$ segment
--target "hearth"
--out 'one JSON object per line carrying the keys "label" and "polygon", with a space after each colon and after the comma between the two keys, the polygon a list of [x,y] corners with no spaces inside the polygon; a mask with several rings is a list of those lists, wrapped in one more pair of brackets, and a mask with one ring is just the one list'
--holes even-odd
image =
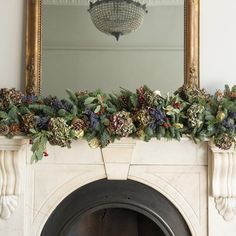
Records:
{"label": "hearth", "polygon": [[104,179],[93,182],[75,190],[60,203],[52,213],[48,219],[40,236],[49,236],[53,235],[58,236],[158,236],[191,236],[190,231],[183,217],[174,205],[165,197],[157,191],[145,185],[132,180],[108,180]]}

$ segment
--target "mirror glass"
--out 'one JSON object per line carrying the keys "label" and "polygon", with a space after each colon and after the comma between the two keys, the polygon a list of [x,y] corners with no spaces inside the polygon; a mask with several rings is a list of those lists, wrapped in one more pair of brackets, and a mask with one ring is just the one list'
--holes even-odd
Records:
{"label": "mirror glass", "polygon": [[120,37],[119,41],[116,41],[115,37],[100,32],[94,25],[88,12],[89,4],[86,0],[43,0],[42,11],[42,77],[41,94],[44,95],[52,94],[60,97],[65,96],[65,89],[69,88],[74,91],[83,90],[93,90],[100,89],[105,92],[111,92],[119,90],[120,87],[134,91],[137,88],[144,84],[148,86],[153,90],[160,90],[163,96],[168,92],[172,92],[184,84],[184,1],[170,0],[154,0],[147,2],[147,13],[144,17],[143,23],[137,31],[131,33]]}

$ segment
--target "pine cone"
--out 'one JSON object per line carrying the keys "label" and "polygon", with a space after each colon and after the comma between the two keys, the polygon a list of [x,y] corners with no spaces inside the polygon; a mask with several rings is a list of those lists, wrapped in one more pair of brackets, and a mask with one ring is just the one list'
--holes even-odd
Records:
{"label": "pine cone", "polygon": [[87,124],[84,120],[77,117],[75,117],[72,121],[72,123],[71,124],[74,129],[79,131],[81,130],[85,131],[88,127],[88,122]]}
{"label": "pine cone", "polygon": [[4,124],[1,124],[0,127],[0,135],[8,135],[10,130],[9,126]]}
{"label": "pine cone", "polygon": [[20,128],[19,124],[11,124],[9,127],[9,134],[12,136],[18,135],[22,132],[20,132]]}
{"label": "pine cone", "polygon": [[14,105],[18,105],[21,104],[21,100],[23,96],[23,94],[19,91],[15,90],[14,88],[10,89],[8,89],[4,88],[0,90],[0,98],[2,105],[6,110],[10,104],[13,103]]}
{"label": "pine cone", "polygon": [[60,147],[70,146],[71,140],[72,140],[71,135],[71,128],[66,122],[63,118],[59,117],[60,118],[51,118],[49,124],[49,130],[50,130],[52,134],[49,136],[49,140],[50,144],[55,145],[62,146]]}
{"label": "pine cone", "polygon": [[138,98],[139,103],[141,106],[145,105],[146,101],[145,103],[145,91],[144,87],[140,87],[140,88],[136,90],[136,91]]}
{"label": "pine cone", "polygon": [[231,148],[234,142],[235,142],[233,138],[228,135],[227,133],[224,133],[220,135],[216,137],[215,137],[214,141],[216,146],[220,148],[220,149],[227,150]]}
{"label": "pine cone", "polygon": [[35,121],[35,117],[34,114],[27,114],[23,116],[21,116],[21,118],[20,127],[21,131],[25,133],[29,133],[29,130],[35,127],[36,123]]}
{"label": "pine cone", "polygon": [[130,113],[125,111],[120,111],[111,116],[111,121],[109,125],[108,130],[110,133],[114,133],[120,136],[125,137],[132,133],[134,129],[135,128],[131,117],[130,118]]}
{"label": "pine cone", "polygon": [[149,88],[145,87],[140,87],[140,88],[136,90],[138,97],[139,104],[141,107],[146,106],[154,106],[158,101],[160,97],[159,94],[156,93],[150,90]]}
{"label": "pine cone", "polygon": [[1,105],[1,106],[3,110],[8,110],[9,107],[11,102],[9,98],[6,98],[2,100]]}
{"label": "pine cone", "polygon": [[122,95],[118,97],[118,99],[120,102],[122,106],[122,107],[127,108],[129,105],[129,100],[127,96]]}
{"label": "pine cone", "polygon": [[236,99],[236,92],[231,92],[230,94],[230,98],[235,99]]}

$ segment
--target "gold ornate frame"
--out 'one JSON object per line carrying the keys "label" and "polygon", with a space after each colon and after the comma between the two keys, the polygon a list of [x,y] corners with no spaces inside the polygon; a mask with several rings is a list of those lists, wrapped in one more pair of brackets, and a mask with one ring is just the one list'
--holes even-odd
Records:
{"label": "gold ornate frame", "polygon": [[[42,0],[27,0],[27,8],[26,43],[26,55],[25,90],[27,94],[40,94],[41,76],[41,18]],[[200,0],[185,0],[185,36],[184,49],[185,55],[184,64],[184,84],[188,87],[200,87],[199,72],[199,10]]]}

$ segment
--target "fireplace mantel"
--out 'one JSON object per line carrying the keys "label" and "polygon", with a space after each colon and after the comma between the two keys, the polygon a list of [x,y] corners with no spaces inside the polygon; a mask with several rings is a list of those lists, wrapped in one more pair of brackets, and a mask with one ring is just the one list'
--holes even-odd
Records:
{"label": "fireplace mantel", "polygon": [[0,218],[0,235],[16,236],[39,236],[47,219],[59,203],[69,194],[85,184],[104,178],[111,180],[122,180],[131,179],[152,187],[168,198],[182,214],[188,224],[193,236],[217,236],[223,233],[212,229],[216,221],[219,228],[227,229],[229,233],[235,231],[236,195],[236,164],[234,150],[223,151],[215,147],[212,143],[207,141],[196,144],[187,138],[182,138],[181,141],[152,140],[148,143],[130,138],[124,138],[103,149],[90,149],[85,141],[73,142],[71,150],[52,146],[48,146],[48,157],[36,164],[30,164],[31,152],[28,140],[23,137],[17,137],[11,140],[0,136]]}

